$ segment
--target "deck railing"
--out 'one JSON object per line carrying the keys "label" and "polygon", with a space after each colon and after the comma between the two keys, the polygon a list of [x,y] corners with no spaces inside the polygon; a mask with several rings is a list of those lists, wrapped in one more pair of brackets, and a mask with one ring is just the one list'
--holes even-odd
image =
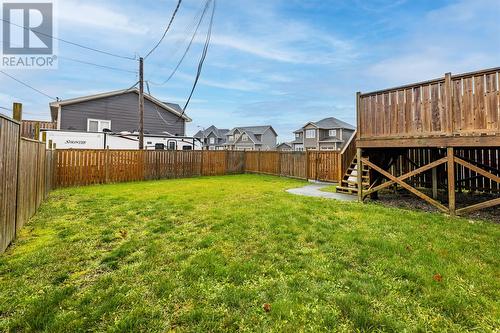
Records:
{"label": "deck railing", "polygon": [[394,139],[431,137],[496,136],[500,135],[500,92],[499,83],[500,67],[476,72],[457,75],[446,74],[443,78],[362,94],[358,92],[357,111],[359,140],[364,141],[382,139]]}

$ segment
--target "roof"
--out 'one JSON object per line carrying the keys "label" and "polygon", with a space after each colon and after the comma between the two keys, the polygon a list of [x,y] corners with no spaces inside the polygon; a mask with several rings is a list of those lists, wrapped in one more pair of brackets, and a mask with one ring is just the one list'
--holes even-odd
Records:
{"label": "roof", "polygon": [[219,138],[223,138],[224,140],[226,135],[229,131],[229,129],[219,129],[213,125],[206,129],[198,131],[194,136],[194,137],[198,138],[205,137],[209,137],[207,136],[211,133],[213,133]]}
{"label": "roof", "polygon": [[313,124],[317,126],[318,128],[323,129],[328,129],[341,128],[346,129],[355,130],[355,127],[345,122],[333,117],[328,117],[330,118],[325,118],[317,122],[310,122]]}
{"label": "roof", "polygon": [[303,142],[304,142],[302,138],[298,138],[291,142],[293,144],[303,144]]}
{"label": "roof", "polygon": [[264,134],[267,130],[271,129],[275,134],[277,137],[277,133],[271,125],[263,125],[261,126],[255,126],[235,127],[225,135],[230,135],[234,133],[235,130],[239,130],[241,132],[245,132],[249,133],[250,132],[255,135],[260,135]]}
{"label": "roof", "polygon": [[282,146],[286,146],[290,148],[293,148],[291,143],[284,142],[280,144],[276,147],[278,148]]}
{"label": "roof", "polygon": [[[63,100],[58,101],[50,103],[51,113],[53,120],[57,119],[57,116],[59,107],[100,99],[109,97],[116,96],[128,93],[135,93],[139,94],[139,90],[136,88],[132,89],[125,89],[92,95]],[[186,115],[187,114],[183,114],[183,110],[178,104],[162,102],[151,95],[145,93],[144,96],[145,99],[150,101],[159,107],[180,117],[182,117],[185,121],[190,122],[193,120]]]}

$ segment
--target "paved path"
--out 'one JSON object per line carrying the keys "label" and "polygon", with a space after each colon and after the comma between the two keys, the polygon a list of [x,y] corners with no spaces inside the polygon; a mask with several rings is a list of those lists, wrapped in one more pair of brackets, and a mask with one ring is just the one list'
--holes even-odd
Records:
{"label": "paved path", "polygon": [[311,184],[301,188],[287,190],[287,192],[292,194],[313,197],[317,197],[330,199],[334,199],[342,201],[356,201],[358,197],[354,196],[340,193],[334,193],[321,191],[322,188],[328,187],[333,185],[317,184]]}

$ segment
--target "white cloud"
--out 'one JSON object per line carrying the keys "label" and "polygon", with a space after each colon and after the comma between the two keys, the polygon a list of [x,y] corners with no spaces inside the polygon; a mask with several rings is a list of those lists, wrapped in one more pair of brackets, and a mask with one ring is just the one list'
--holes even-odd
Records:
{"label": "white cloud", "polygon": [[121,12],[116,8],[107,7],[99,4],[92,3],[87,1],[73,0],[60,0],[58,3],[57,19],[64,24],[78,25],[91,29],[99,29],[108,32],[112,31],[119,32],[123,32],[135,35],[143,35],[149,32],[148,27],[133,20],[134,16],[129,13]]}
{"label": "white cloud", "polygon": [[365,74],[377,79],[384,84],[392,85],[415,82],[444,76],[445,72],[460,73],[498,66],[498,54],[500,54],[500,24],[498,24],[498,14],[500,14],[500,7],[497,0],[481,0],[473,1],[463,0],[429,12],[423,16],[411,34],[402,36],[402,39],[392,44],[386,44],[385,58],[369,66]]}

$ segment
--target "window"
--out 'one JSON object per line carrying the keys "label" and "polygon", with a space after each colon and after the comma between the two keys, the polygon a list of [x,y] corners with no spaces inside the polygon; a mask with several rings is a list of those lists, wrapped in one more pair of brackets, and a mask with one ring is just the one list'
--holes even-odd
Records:
{"label": "window", "polygon": [[90,132],[102,132],[105,130],[111,130],[111,121],[109,120],[89,119],[88,118],[87,125],[87,131]]}
{"label": "window", "polygon": [[296,140],[297,138],[298,140],[301,136],[301,133],[295,133]]}
{"label": "window", "polygon": [[335,129],[331,130],[329,130],[329,136],[332,137],[336,137],[337,135],[337,130]]}
{"label": "window", "polygon": [[234,139],[235,138],[231,135],[230,137],[229,135],[229,141],[233,141]]}
{"label": "window", "polygon": [[242,141],[248,141],[248,136],[246,133],[242,135]]}
{"label": "window", "polygon": [[310,129],[306,130],[306,138],[310,139],[312,138],[316,138],[316,130],[314,129]]}
{"label": "window", "polygon": [[210,139],[210,144],[213,144],[211,145],[215,144],[215,139],[216,138],[212,137]]}
{"label": "window", "polygon": [[209,147],[209,150],[215,150],[215,147],[211,146],[213,147]]}
{"label": "window", "polygon": [[171,150],[175,150],[177,149],[177,145],[175,141],[170,141],[168,144],[168,149]]}

